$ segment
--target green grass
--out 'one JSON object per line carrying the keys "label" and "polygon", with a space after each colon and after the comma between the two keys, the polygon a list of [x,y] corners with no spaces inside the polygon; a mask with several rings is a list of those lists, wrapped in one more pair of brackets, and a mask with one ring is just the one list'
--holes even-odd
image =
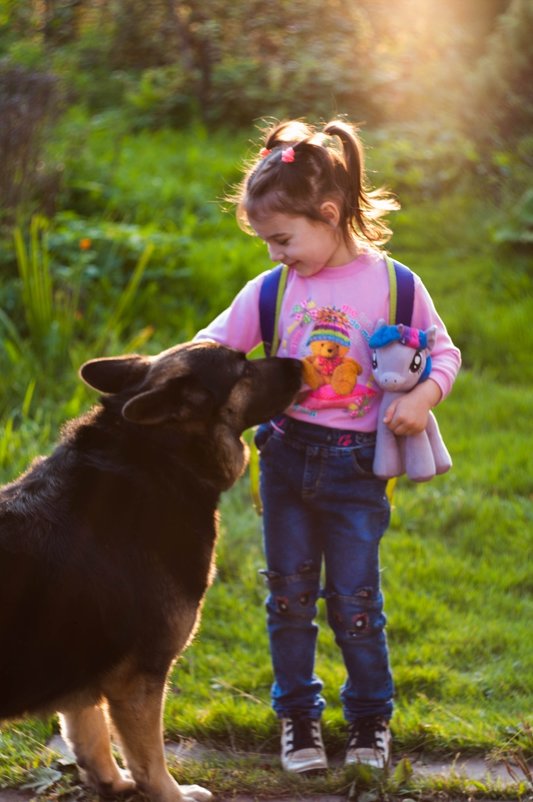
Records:
{"label": "green grass", "polygon": [[[391,252],[421,274],[464,357],[464,368],[451,395],[436,413],[454,460],[453,471],[426,484],[397,483],[391,528],[383,540],[382,559],[391,658],[397,687],[394,731],[397,753],[532,755],[533,659],[531,644],[532,596],[533,471],[532,276],[527,254],[497,247],[490,233],[504,212],[475,188],[428,200],[410,191],[396,220]],[[74,319],[63,321],[69,333],[67,353],[59,359],[53,343],[37,348],[26,316],[12,239],[0,243],[0,254],[6,278],[0,290],[0,367],[4,379],[0,387],[0,478],[5,482],[21,472],[34,455],[49,452],[61,422],[83,410],[94,398],[76,379],[77,366],[91,356],[133,349],[152,353],[188,337],[226,304],[245,280],[269,264],[261,244],[244,236],[215,203],[233,180],[247,138],[223,134],[207,139],[203,130],[109,135],[110,121],[71,119],[56,148],[62,149],[68,180],[62,208],[47,228],[46,253],[36,250],[49,272],[52,312],[64,313],[64,289],[76,285],[78,305]],[[269,760],[277,748],[277,725],[269,706],[270,667],[264,621],[260,520],[253,511],[245,479],[223,501],[217,577],[206,601],[201,631],[172,674],[164,721],[168,737],[196,738],[207,746],[247,752],[233,755],[231,767],[216,761],[186,767],[187,776],[227,793],[260,789],[262,794],[347,790],[354,778],[341,771],[309,784],[282,776]],[[28,774],[57,765],[45,742],[57,726],[54,718],[42,723],[32,720],[7,726],[0,733],[0,785],[20,784]],[[317,669],[326,684],[325,740],[332,754],[341,750],[345,735],[338,695],[345,673],[321,608]],[[404,784],[410,793],[483,794],[456,786],[423,788],[407,778]],[[384,156],[385,180],[394,187],[394,173]],[[385,145],[377,143],[371,155],[375,166]],[[79,249],[83,238],[91,240],[89,249]]]}

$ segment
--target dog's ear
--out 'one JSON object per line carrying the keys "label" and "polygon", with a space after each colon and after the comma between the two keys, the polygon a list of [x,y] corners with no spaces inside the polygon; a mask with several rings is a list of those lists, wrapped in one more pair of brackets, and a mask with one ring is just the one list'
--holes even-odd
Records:
{"label": "dog's ear", "polygon": [[150,360],[146,357],[135,355],[94,359],[83,364],[80,369],[80,376],[90,387],[105,393],[117,393],[142,381],[147,375],[150,365]]}
{"label": "dog's ear", "polygon": [[215,406],[215,402],[212,392],[205,388],[194,376],[188,375],[170,380],[162,387],[136,395],[125,404],[122,410],[122,414],[128,421],[141,424],[152,425],[164,423],[170,420],[177,422],[189,422],[193,420],[206,420]]}

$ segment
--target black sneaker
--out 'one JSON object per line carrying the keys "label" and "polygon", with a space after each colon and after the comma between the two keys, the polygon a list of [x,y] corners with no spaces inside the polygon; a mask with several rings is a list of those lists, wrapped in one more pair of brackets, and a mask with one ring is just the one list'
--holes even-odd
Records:
{"label": "black sneaker", "polygon": [[387,720],[379,716],[369,716],[354,721],[350,726],[348,741],[346,749],[345,765],[363,764],[382,769],[386,769],[390,761],[391,743],[391,735]]}
{"label": "black sneaker", "polygon": [[299,773],[324,770],[328,767],[326,755],[322,739],[320,721],[301,715],[281,719],[282,732],[281,737],[281,760],[284,770]]}

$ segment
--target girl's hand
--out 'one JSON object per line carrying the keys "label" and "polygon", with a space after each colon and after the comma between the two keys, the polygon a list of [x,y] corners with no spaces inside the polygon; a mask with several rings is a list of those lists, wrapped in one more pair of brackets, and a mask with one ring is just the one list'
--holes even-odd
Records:
{"label": "girl's hand", "polygon": [[404,394],[399,394],[398,398],[394,399],[387,409],[383,421],[396,436],[405,436],[414,435],[424,431],[427,426],[429,412],[439,401],[442,394],[439,386],[433,380],[429,379],[418,385],[409,392]]}

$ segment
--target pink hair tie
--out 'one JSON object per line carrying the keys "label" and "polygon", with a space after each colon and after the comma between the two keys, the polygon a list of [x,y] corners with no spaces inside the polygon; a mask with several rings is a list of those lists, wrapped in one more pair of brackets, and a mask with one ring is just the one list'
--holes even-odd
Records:
{"label": "pink hair tie", "polygon": [[265,147],[263,147],[260,152],[260,157],[263,159],[268,156],[272,152],[271,149],[269,149]]}
{"label": "pink hair tie", "polygon": [[293,147],[289,147],[282,151],[281,161],[286,163],[290,163],[294,162],[295,158],[295,152]]}

